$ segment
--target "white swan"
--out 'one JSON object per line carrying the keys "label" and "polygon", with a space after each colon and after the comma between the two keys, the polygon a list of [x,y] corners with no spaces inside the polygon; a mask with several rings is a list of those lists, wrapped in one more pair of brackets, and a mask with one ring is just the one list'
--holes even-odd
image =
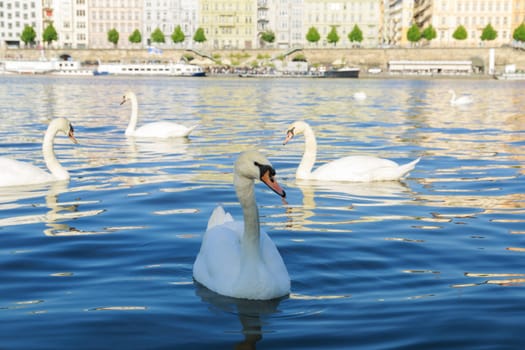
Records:
{"label": "white swan", "polygon": [[203,238],[201,247],[193,267],[193,275],[195,280],[209,289],[219,294],[236,298],[259,300],[268,300],[288,295],[290,291],[290,279],[285,265],[275,245],[271,239],[264,231],[260,230],[258,212],[254,192],[254,179],[259,179],[280,196],[284,198],[286,194],[274,178],[275,172],[270,163],[263,155],[256,151],[246,151],[239,156],[234,167],[234,186],[243,211],[244,222],[235,221],[220,205],[215,209],[210,218]]}
{"label": "white swan", "polygon": [[138,116],[138,104],[136,94],[130,91],[125,94],[120,104],[123,104],[128,101],[131,101],[131,116],[125,134],[127,136],[155,138],[185,137],[189,137],[190,133],[198,126],[187,127],[176,123],[165,121],[150,123],[137,128]]}
{"label": "white swan", "polygon": [[365,100],[367,97],[366,93],[361,91],[358,91],[353,94],[354,99],[357,100]]}
{"label": "white swan", "polygon": [[395,162],[390,160],[369,156],[349,156],[332,161],[321,166],[312,172],[313,165],[315,164],[317,147],[316,139],[313,131],[309,125],[303,121],[296,121],[288,128],[286,138],[283,144],[285,144],[296,135],[304,133],[305,141],[305,150],[301,161],[296,173],[296,178],[307,180],[340,181],[359,181],[364,182],[397,180],[401,178],[414,168],[421,158],[400,166]]}
{"label": "white swan", "polygon": [[31,164],[3,157],[0,157],[0,186],[13,186],[35,184],[69,179],[69,173],[58,161],[54,152],[53,147],[54,138],[58,132],[64,132],[75,144],[77,142],[74,136],[74,129],[68,119],[64,118],[56,118],[51,121],[45,134],[42,146],[43,155],[46,165],[50,172],[49,173]]}
{"label": "white swan", "polygon": [[450,104],[455,105],[462,105],[469,104],[473,102],[472,98],[469,96],[464,96],[456,97],[456,94],[454,90],[449,90],[449,92],[452,96],[450,102]]}

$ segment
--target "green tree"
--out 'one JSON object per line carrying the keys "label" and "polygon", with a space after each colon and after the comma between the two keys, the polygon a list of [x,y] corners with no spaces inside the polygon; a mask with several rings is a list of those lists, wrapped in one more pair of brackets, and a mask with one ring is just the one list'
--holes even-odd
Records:
{"label": "green tree", "polygon": [[514,30],[513,35],[513,39],[517,41],[524,42],[525,42],[525,23],[522,23]]}
{"label": "green tree", "polygon": [[261,34],[261,38],[264,42],[269,43],[273,43],[275,40],[275,34],[273,31],[267,30]]}
{"label": "green tree", "polygon": [[332,44],[333,43],[335,47],[337,43],[340,39],[339,35],[338,35],[336,26],[332,26],[332,28],[329,33],[328,32],[327,39],[328,43]]}
{"label": "green tree", "polygon": [[491,41],[496,39],[497,35],[497,31],[493,28],[491,24],[490,23],[486,25],[482,31],[482,33],[480,39],[483,41]]}
{"label": "green tree", "polygon": [[111,43],[116,47],[118,43],[119,39],[119,32],[114,28],[112,29],[110,29],[107,33],[107,40]]}
{"label": "green tree", "polygon": [[459,40],[463,40],[467,39],[468,35],[466,30],[464,26],[463,25],[459,25],[454,32],[452,36],[453,36],[454,39]]}
{"label": "green tree", "polygon": [[129,42],[132,43],[136,44],[137,43],[141,43],[142,41],[142,36],[141,32],[137,29],[135,29],[132,34],[128,37]]}
{"label": "green tree", "polygon": [[355,24],[351,32],[348,34],[348,38],[350,42],[356,42],[361,43],[363,40],[363,34],[361,30],[357,24]]}
{"label": "green tree", "polygon": [[421,39],[421,32],[418,26],[414,23],[408,30],[407,33],[407,39],[413,44],[417,42]]}
{"label": "green tree", "polygon": [[165,43],[165,37],[164,33],[159,29],[161,28],[156,28],[151,34],[151,41],[154,43]]}
{"label": "green tree", "polygon": [[437,37],[437,33],[433,26],[431,24],[423,30],[421,34],[422,37],[427,40],[430,41],[436,38]]}
{"label": "green tree", "polygon": [[43,41],[48,44],[48,46],[54,41],[58,40],[58,35],[52,23],[49,23],[47,27],[44,30],[42,37]]}
{"label": "green tree", "polygon": [[206,41],[207,39],[205,35],[204,30],[202,27],[199,27],[196,31],[193,37],[193,40],[198,43],[202,43]]}
{"label": "green tree", "polygon": [[318,31],[315,27],[310,27],[306,35],[306,38],[308,42],[313,43],[318,43],[321,37]]}
{"label": "green tree", "polygon": [[180,25],[177,25],[174,30],[171,36],[172,41],[176,44],[184,42],[185,38],[185,35],[182,30]]}
{"label": "green tree", "polygon": [[25,26],[22,33],[20,37],[26,46],[29,44],[34,44],[36,37],[36,33],[33,27],[28,25],[25,25]]}

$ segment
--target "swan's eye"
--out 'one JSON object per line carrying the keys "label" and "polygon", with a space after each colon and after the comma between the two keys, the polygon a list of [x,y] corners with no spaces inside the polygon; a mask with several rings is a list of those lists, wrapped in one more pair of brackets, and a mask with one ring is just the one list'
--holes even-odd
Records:
{"label": "swan's eye", "polygon": [[273,183],[273,178],[276,174],[276,171],[271,166],[267,165],[263,165],[258,163],[259,162],[254,162],[254,166],[255,164],[258,168],[259,167],[260,174],[260,178],[262,178],[266,172],[268,172]]}
{"label": "swan's eye", "polygon": [[70,124],[70,132],[74,133],[72,132],[74,132],[74,128],[73,125]]}
{"label": "swan's eye", "polygon": [[286,132],[290,134],[293,136],[294,136],[294,131],[295,127],[293,127]]}

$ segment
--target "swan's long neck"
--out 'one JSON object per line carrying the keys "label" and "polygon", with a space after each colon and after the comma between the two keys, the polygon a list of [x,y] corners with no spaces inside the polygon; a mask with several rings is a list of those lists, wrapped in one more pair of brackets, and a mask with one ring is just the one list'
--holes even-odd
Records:
{"label": "swan's long neck", "polygon": [[130,97],[131,107],[131,114],[128,126],[125,132],[126,135],[132,135],[135,130],[137,125],[138,117],[138,104],[137,99],[134,95]]}
{"label": "swan's long neck", "polygon": [[254,191],[254,181],[241,176],[235,175],[235,188],[243,211],[244,223],[244,232],[241,245],[242,256],[242,260],[241,264],[249,264],[250,261],[259,261],[260,257],[260,229],[258,209],[257,209]]}
{"label": "swan's long neck", "polygon": [[69,179],[69,174],[67,170],[59,163],[56,157],[53,147],[54,139],[58,131],[57,127],[53,127],[48,129],[44,137],[42,146],[43,156],[47,167],[51,173],[56,179],[61,180],[65,180]]}
{"label": "swan's long neck", "polygon": [[304,125],[304,136],[305,142],[304,153],[298,168],[296,172],[296,177],[300,179],[308,179],[311,175],[312,169],[315,163],[316,159],[317,145],[315,135],[313,131],[309,125]]}

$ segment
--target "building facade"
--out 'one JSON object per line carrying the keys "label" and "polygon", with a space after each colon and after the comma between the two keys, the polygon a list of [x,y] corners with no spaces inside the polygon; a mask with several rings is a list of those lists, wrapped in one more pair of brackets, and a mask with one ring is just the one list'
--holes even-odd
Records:
{"label": "building facade", "polygon": [[[514,29],[513,17],[512,13],[513,9],[513,0],[434,0],[432,16],[432,23],[437,32],[437,38],[430,42],[430,46],[435,47],[452,47],[456,46],[473,47],[489,46],[494,47],[503,45],[511,42]],[[497,31],[497,36],[495,40],[489,41],[481,41],[482,30],[489,24]],[[453,38],[453,34],[460,25],[466,29],[467,37],[465,40],[457,40]]]}
{"label": "building facade", "polygon": [[[381,42],[381,34],[379,30],[382,26],[382,21],[381,0],[355,0],[351,1],[333,0],[303,0],[304,9],[303,12],[303,33],[302,40],[304,44],[313,47],[327,48],[332,47],[341,47],[345,48],[352,47],[356,43],[351,43],[348,36],[353,29],[356,24],[363,33],[363,41],[359,44],[364,47],[378,47]],[[321,39],[317,44],[307,43],[306,38],[307,31],[312,27],[318,29]],[[340,39],[337,43],[329,43],[327,37],[332,29],[334,28]]]}
{"label": "building facade", "polygon": [[[143,24],[144,4],[144,0],[88,0],[88,23],[89,33],[88,42],[90,48],[112,48],[116,46],[108,41],[108,32],[112,29],[116,29],[119,34],[119,40],[116,47],[121,48],[132,48],[137,46],[129,41],[129,37],[136,29],[141,30]],[[139,43],[139,48],[143,45]]]}
{"label": "building facade", "polygon": [[0,0],[0,40],[2,46],[8,46],[19,47],[22,43],[20,36],[23,30],[26,25],[33,27],[37,35],[35,40],[35,44],[40,44],[42,39],[43,9],[42,4],[42,0]]}
{"label": "building facade", "polygon": [[200,0],[199,3],[200,8],[199,25],[204,31],[207,40],[201,45],[206,49],[250,49],[257,48],[257,0]]}
{"label": "building facade", "polygon": [[[278,48],[285,49],[299,47],[315,48],[386,47],[409,47],[414,45],[407,40],[407,31],[414,23],[422,30],[432,25],[436,31],[437,37],[430,41],[422,40],[415,45],[435,47],[494,47],[511,44],[514,29],[525,22],[525,0],[0,0],[0,46],[23,46],[20,36],[25,25],[33,26],[37,35],[36,44],[42,44],[42,34],[47,25],[53,24],[58,34],[58,40],[51,46],[65,48],[115,48],[108,40],[108,31],[115,28],[120,35],[116,48],[145,48],[151,44],[163,48],[232,49]],[[491,41],[481,41],[481,32],[489,24],[497,31],[497,38]],[[363,42],[353,44],[348,37],[355,25],[363,32]],[[179,24],[185,36],[185,42],[174,44],[170,36]],[[307,41],[306,35],[312,26],[320,33],[320,41],[313,43]],[[166,38],[164,44],[152,43],[151,34],[159,28]],[[459,26],[465,27],[468,37],[464,40],[453,39],[453,34]],[[205,42],[197,43],[192,39],[198,28],[202,28],[206,37]],[[132,44],[128,38],[136,29],[143,35],[140,43]],[[262,41],[262,34],[270,31],[275,34],[275,41],[269,42]],[[334,43],[329,43],[328,34],[334,30],[340,38]]]}

